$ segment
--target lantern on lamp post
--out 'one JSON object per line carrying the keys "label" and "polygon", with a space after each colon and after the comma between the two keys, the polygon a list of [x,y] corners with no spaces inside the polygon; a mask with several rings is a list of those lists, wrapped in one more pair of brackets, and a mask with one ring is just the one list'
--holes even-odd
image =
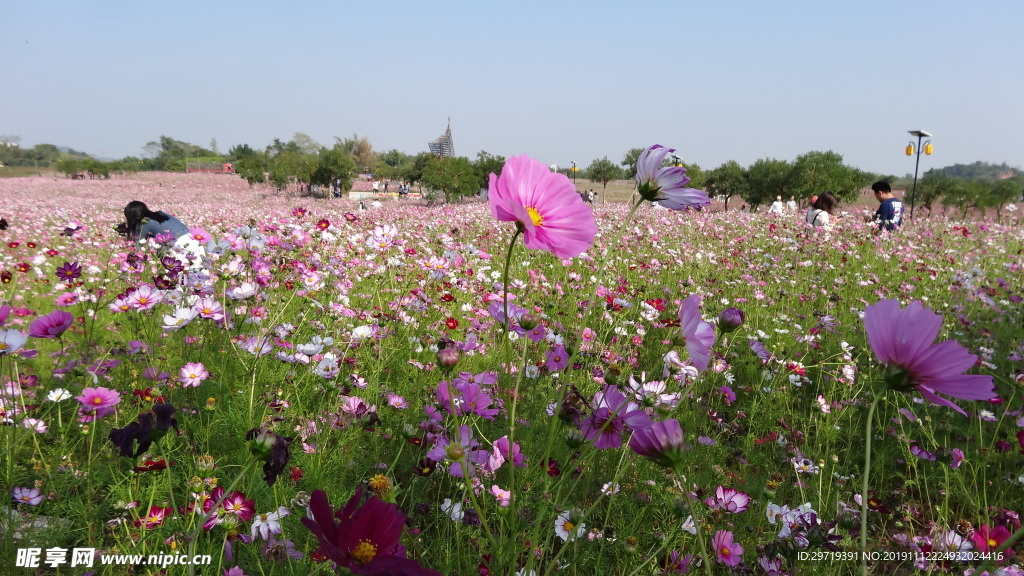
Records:
{"label": "lantern on lamp post", "polygon": [[[911,197],[911,205],[910,216],[912,219],[914,209],[920,157],[922,150],[922,138],[931,138],[931,134],[922,130],[908,131],[913,136],[917,136],[918,140],[916,150],[916,155],[914,179]],[[923,150],[926,155],[931,155],[933,151],[933,146],[930,139],[924,142]],[[907,156],[911,156],[915,154],[915,146],[911,140],[906,147],[905,152]]]}

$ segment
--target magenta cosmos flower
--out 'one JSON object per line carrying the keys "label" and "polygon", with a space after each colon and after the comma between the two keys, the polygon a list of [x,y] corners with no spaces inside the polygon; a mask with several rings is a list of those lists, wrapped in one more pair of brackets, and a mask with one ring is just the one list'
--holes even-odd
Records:
{"label": "magenta cosmos flower", "polygon": [[523,155],[507,159],[500,176],[491,173],[489,185],[489,200],[494,218],[503,221],[514,221],[523,232],[526,248],[548,250],[563,259],[576,257],[592,246],[597,229],[593,213],[575,190],[573,185],[565,175],[551,172],[547,165]]}
{"label": "magenta cosmos flower", "polygon": [[711,349],[716,340],[715,328],[710,324],[704,321],[700,311],[701,299],[700,295],[692,295],[682,302],[680,308],[680,332],[677,338],[682,340],[686,347],[690,360],[700,373],[705,371],[710,363]]}
{"label": "magenta cosmos flower", "polygon": [[722,530],[718,530],[715,534],[712,540],[712,546],[717,556],[718,561],[729,566],[735,566],[739,564],[741,560],[741,556],[744,550],[738,543],[734,542],[734,537],[732,531]]}
{"label": "magenta cosmos flower", "polygon": [[357,575],[379,575],[440,576],[439,572],[422,567],[415,561],[405,557],[405,550],[400,541],[406,517],[397,505],[388,503],[371,496],[360,506],[362,491],[361,485],[341,510],[335,512],[331,507],[325,493],[319,489],[312,493],[309,506],[312,518],[302,518],[302,523],[318,538],[321,553],[341,567]]}
{"label": "magenta cosmos flower", "polygon": [[903,310],[897,300],[883,300],[865,309],[864,322],[870,347],[878,361],[887,365],[884,378],[889,388],[903,392],[915,390],[932,403],[950,407],[967,416],[966,412],[953,402],[936,394],[941,393],[952,397],[971,400],[990,400],[996,396],[992,376],[963,374],[976,364],[977,357],[953,339],[934,344],[942,325],[942,317],[913,301]]}
{"label": "magenta cosmos flower", "polygon": [[684,436],[679,423],[676,419],[669,419],[662,422],[656,422],[645,428],[635,430],[629,442],[631,449],[638,454],[648,458],[661,465],[671,469],[677,469],[682,463],[684,447]]}
{"label": "magenta cosmos flower", "polygon": [[82,395],[74,397],[81,403],[82,411],[89,412],[95,412],[97,416],[105,415],[111,411],[112,407],[120,402],[120,396],[117,391],[101,387],[88,387],[83,390]]}
{"label": "magenta cosmos flower", "polygon": [[69,328],[74,320],[74,315],[60,309],[43,316],[38,318],[31,323],[29,329],[29,335],[36,338],[54,338],[59,336]]}
{"label": "magenta cosmos flower", "polygon": [[686,174],[686,168],[673,166],[669,167],[662,167],[665,156],[676,151],[657,144],[643,151],[638,158],[636,178],[638,191],[644,200],[659,202],[662,206],[675,210],[681,210],[689,208],[700,209],[711,204],[706,193],[700,190],[685,187],[691,180]]}

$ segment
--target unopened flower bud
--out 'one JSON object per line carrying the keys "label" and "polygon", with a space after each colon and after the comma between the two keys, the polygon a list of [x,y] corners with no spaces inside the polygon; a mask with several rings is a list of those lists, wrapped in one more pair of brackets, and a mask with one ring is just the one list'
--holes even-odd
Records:
{"label": "unopened flower bud", "polygon": [[745,321],[745,315],[743,311],[733,306],[722,311],[718,317],[718,327],[721,332],[725,333],[729,333],[734,331],[743,325]]}
{"label": "unopened flower bud", "polygon": [[437,355],[436,355],[439,366],[446,371],[450,371],[458,364],[460,357],[459,351],[454,348],[445,348],[438,350]]}
{"label": "unopened flower bud", "polygon": [[527,313],[522,316],[519,320],[519,324],[521,328],[528,331],[534,329],[539,323],[539,318],[535,315],[531,313]]}
{"label": "unopened flower bud", "polygon": [[450,443],[446,450],[446,455],[450,460],[457,461],[463,458],[465,452],[463,448],[460,444],[454,443]]}
{"label": "unopened flower bud", "polygon": [[582,434],[579,430],[575,429],[571,429],[567,434],[565,439],[566,445],[570,448],[574,450],[580,448],[584,443],[584,438]]}

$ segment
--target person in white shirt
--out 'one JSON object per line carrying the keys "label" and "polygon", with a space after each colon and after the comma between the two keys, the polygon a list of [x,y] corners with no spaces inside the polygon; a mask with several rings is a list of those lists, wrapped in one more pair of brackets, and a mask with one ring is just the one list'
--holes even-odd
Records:
{"label": "person in white shirt", "polygon": [[823,192],[817,199],[812,206],[807,212],[805,216],[806,223],[817,228],[831,229],[833,223],[831,219],[832,213],[838,202],[834,195],[829,192]]}
{"label": "person in white shirt", "polygon": [[782,214],[784,207],[781,196],[777,196],[775,201],[771,204],[768,210],[768,213],[773,214]]}
{"label": "person in white shirt", "polygon": [[795,196],[791,196],[789,200],[786,204],[786,210],[792,214],[795,214],[797,210],[797,204],[795,200]]}

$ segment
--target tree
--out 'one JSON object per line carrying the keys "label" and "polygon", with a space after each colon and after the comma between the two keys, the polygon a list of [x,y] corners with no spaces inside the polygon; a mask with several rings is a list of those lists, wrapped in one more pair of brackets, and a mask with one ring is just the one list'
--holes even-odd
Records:
{"label": "tree", "polygon": [[987,192],[987,186],[979,181],[953,179],[942,199],[943,208],[955,207],[962,210],[961,218],[965,219],[970,211],[978,206]]}
{"label": "tree", "polygon": [[227,155],[228,160],[235,162],[247,156],[256,156],[260,153],[247,144],[242,144],[233,146],[228,150]]}
{"label": "tree", "polygon": [[317,165],[311,177],[311,183],[319,185],[323,188],[326,195],[330,185],[336,181],[340,181],[341,190],[348,191],[352,186],[353,180],[357,172],[356,163],[350,154],[336,145],[333,149],[320,151]]}
{"label": "tree", "polygon": [[318,143],[309,136],[300,132],[295,132],[291,141],[302,155],[315,155],[320,153],[320,151],[324,149],[324,146]]}
{"label": "tree", "polygon": [[760,204],[772,201],[777,196],[787,197],[792,194],[791,174],[793,166],[784,160],[768,159],[760,159],[748,168],[748,187],[744,197],[751,206],[753,212]]}
{"label": "tree", "polygon": [[68,178],[85,170],[85,159],[66,156],[53,163],[53,168],[62,173]]}
{"label": "tree", "polygon": [[[423,170],[422,183],[430,189],[444,192],[447,201],[457,201],[462,198],[476,193],[480,190],[478,176],[475,168],[466,157],[452,157],[446,158],[432,157]],[[433,203],[433,198],[428,197],[428,203]]]}
{"label": "tree", "polygon": [[829,190],[840,200],[849,202],[857,199],[866,183],[865,174],[854,168],[845,166],[841,155],[830,150],[826,152],[812,151],[797,157],[792,167],[792,194],[805,199]]}
{"label": "tree", "polygon": [[748,186],[747,171],[734,160],[730,160],[708,172],[705,178],[705,189],[710,197],[724,197],[725,208],[727,212],[729,200],[732,196],[744,197],[747,193]]}
{"label": "tree", "polygon": [[422,181],[425,168],[436,156],[428,152],[422,152],[413,158],[411,164],[407,165],[407,168],[404,172],[404,178],[411,183],[414,183]]}
{"label": "tree", "polygon": [[688,187],[702,190],[706,188],[706,174],[697,163],[681,163],[677,164],[687,169],[686,175],[690,178],[690,181],[687,185]]}
{"label": "tree", "polygon": [[935,201],[951,193],[954,186],[953,179],[940,173],[936,173],[928,172],[925,177],[920,180],[914,201],[919,202],[922,207],[928,210],[928,215],[930,218],[932,211],[932,206]]}
{"label": "tree", "polygon": [[605,156],[601,159],[595,160],[588,166],[587,170],[588,178],[593,181],[601,183],[603,187],[601,191],[605,192],[608,183],[613,180],[618,178],[621,174],[621,170]]}
{"label": "tree", "polygon": [[1002,209],[1006,204],[1015,202],[1020,196],[1020,184],[1011,179],[1003,179],[993,183],[985,200],[985,205],[996,208],[997,216],[997,220],[1001,220],[1001,213]]}
{"label": "tree", "polygon": [[626,154],[620,165],[625,167],[626,174],[626,178],[631,179],[635,177],[637,172],[637,165],[639,157],[643,152],[645,148],[631,148]]}
{"label": "tree", "polygon": [[493,155],[481,150],[478,154],[476,160],[473,164],[477,172],[478,182],[480,189],[485,189],[489,188],[490,174],[493,173],[500,176],[503,167],[506,161],[505,157],[498,155]]}
{"label": "tree", "polygon": [[398,168],[412,162],[412,157],[396,149],[391,150],[378,154],[378,163],[382,162],[393,168]]}
{"label": "tree", "polygon": [[257,183],[261,184],[266,182],[266,163],[264,158],[254,153],[255,154],[245,154],[239,157],[234,163],[234,168],[236,173],[248,182],[250,187]]}
{"label": "tree", "polygon": [[366,137],[359,137],[356,133],[350,138],[342,139],[335,136],[336,146],[340,145],[342,149],[349,153],[354,159],[359,169],[368,172],[376,165],[376,154],[374,153],[372,145]]}

